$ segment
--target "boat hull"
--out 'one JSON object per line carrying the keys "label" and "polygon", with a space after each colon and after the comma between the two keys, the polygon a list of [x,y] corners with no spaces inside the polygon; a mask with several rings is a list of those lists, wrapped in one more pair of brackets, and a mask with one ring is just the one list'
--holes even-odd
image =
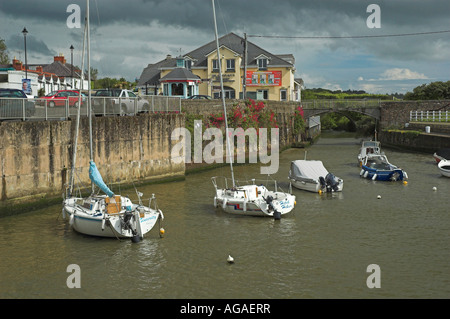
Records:
{"label": "boat hull", "polygon": [[443,159],[438,163],[438,167],[442,175],[446,177],[450,177],[450,160]]}
{"label": "boat hull", "polygon": [[[293,186],[298,189],[307,191],[312,192],[327,191],[327,187],[322,187],[321,183],[318,181],[312,181],[295,179],[291,178],[290,181]],[[330,191],[335,192],[342,192],[343,190],[343,180],[341,179],[340,178],[337,186],[337,190],[332,190],[334,189],[330,188]]]}
{"label": "boat hull", "polygon": [[[274,210],[284,215],[292,211],[295,205],[295,196],[287,193],[279,192],[273,192],[269,191],[262,186],[248,185],[235,190],[225,189],[216,189],[216,195],[214,199],[214,206],[223,210],[224,212],[235,215],[265,217],[274,217]],[[266,199],[270,197],[273,198],[272,205],[273,209],[272,210]]]}
{"label": "boat hull", "polygon": [[160,217],[163,218],[161,210],[155,210],[148,207],[134,205],[134,212],[131,217],[129,223],[130,227],[125,226],[124,219],[125,210],[112,214],[108,214],[107,212],[93,211],[80,205],[71,198],[65,201],[63,209],[68,216],[72,229],[79,233],[90,236],[116,238],[132,238],[137,234],[142,238],[146,233],[150,232]]}
{"label": "boat hull", "polygon": [[359,176],[369,179],[383,181],[402,181],[407,179],[407,175],[406,174],[403,170],[399,169],[387,170],[380,170],[371,168],[364,165],[363,166]]}

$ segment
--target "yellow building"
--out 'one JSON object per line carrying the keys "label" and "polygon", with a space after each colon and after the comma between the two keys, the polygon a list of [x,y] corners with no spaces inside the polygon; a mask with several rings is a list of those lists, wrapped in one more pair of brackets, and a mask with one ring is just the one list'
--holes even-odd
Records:
{"label": "yellow building", "polygon": [[[221,64],[225,98],[234,99],[243,98],[244,88],[246,92],[246,97],[261,100],[296,101],[300,99],[301,82],[294,80],[295,66],[295,59],[292,54],[282,55],[275,55],[238,36],[232,32],[219,39],[219,43],[222,65]],[[216,42],[211,42],[182,56],[175,58],[167,55],[166,59],[155,64],[151,64],[142,71],[138,86],[148,94],[155,94],[174,95],[172,92],[187,99],[193,95],[202,95],[220,98],[220,81]],[[189,79],[179,79],[180,83],[166,81],[172,77],[174,69],[185,68],[191,72]],[[198,77],[199,81],[192,81],[192,74]],[[181,90],[182,82],[185,88]],[[247,42],[247,50],[244,49]]]}

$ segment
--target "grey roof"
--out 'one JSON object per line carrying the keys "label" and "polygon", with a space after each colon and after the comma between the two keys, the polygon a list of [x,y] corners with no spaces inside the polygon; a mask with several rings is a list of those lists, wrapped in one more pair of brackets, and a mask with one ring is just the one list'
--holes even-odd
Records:
{"label": "grey roof", "polygon": [[152,86],[157,85],[159,84],[160,76],[160,68],[167,67],[175,67],[176,65],[176,58],[166,57],[166,59],[154,64],[149,64],[142,72],[138,82],[138,86],[145,86],[146,84]]}
{"label": "grey roof", "polygon": [[[265,50],[247,40],[247,66],[253,66],[257,64],[256,58],[261,55],[264,55],[271,60],[268,64],[287,67],[293,67],[293,64],[280,57]],[[199,66],[207,67],[207,55],[215,51],[217,47],[215,40],[197,49],[190,52],[184,55],[196,60],[194,67]],[[244,54],[244,45],[245,39],[233,33],[230,33],[219,38],[219,46],[224,46],[241,55],[242,57]],[[240,65],[243,67],[244,60]]]}
{"label": "grey roof", "polygon": [[[286,54],[278,56],[271,53],[263,49],[249,41],[247,41],[247,66],[256,66],[257,62],[256,58],[263,55],[269,58],[269,66],[294,67],[293,63],[295,60],[292,54]],[[143,71],[138,82],[138,86],[144,86],[147,84],[151,86],[159,84],[161,69],[164,68],[177,68],[176,58],[166,57],[166,59],[154,64],[149,64]],[[216,41],[214,40],[184,55],[184,58],[189,58],[194,60],[193,69],[200,67],[207,67],[207,56],[216,50]],[[219,38],[219,45],[224,46],[235,52],[243,57],[244,53],[244,39],[234,33],[230,33]],[[244,67],[244,61],[243,60],[240,67]]]}
{"label": "grey roof", "polygon": [[200,79],[196,74],[195,76],[192,72],[185,68],[176,68],[158,81],[162,82],[166,80],[198,80]]}

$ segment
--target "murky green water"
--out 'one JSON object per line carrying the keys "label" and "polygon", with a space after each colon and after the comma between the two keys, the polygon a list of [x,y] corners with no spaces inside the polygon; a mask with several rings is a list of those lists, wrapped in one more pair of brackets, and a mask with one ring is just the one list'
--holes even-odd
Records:
{"label": "murky green water", "polygon": [[[402,152],[384,149],[390,161],[406,170],[409,176],[409,184],[370,181],[358,177],[357,156],[360,139],[323,137],[307,151],[307,159],[321,159],[329,171],[344,179],[344,190],[342,194],[320,195],[294,189],[297,199],[296,209],[280,221],[264,218],[231,216],[213,208],[214,189],[209,177],[229,173],[227,167],[189,176],[184,181],[139,188],[147,197],[156,192],[159,205],[165,214],[164,227],[167,234],[161,239],[156,228],[140,243],[88,237],[75,233],[61,217],[61,206],[0,219],[0,298],[279,298],[450,298],[450,198],[450,179],[441,176],[431,155]],[[304,158],[305,149],[290,149],[281,154],[279,172],[273,177],[286,184],[290,161]],[[70,274],[66,270],[69,264],[78,264],[81,270],[81,288],[68,289],[66,282]],[[381,288],[368,289],[366,282],[368,277],[367,266],[376,263],[380,268]],[[250,178],[260,173],[257,165],[235,166],[236,177]],[[230,253],[236,262],[230,266],[226,260]]]}

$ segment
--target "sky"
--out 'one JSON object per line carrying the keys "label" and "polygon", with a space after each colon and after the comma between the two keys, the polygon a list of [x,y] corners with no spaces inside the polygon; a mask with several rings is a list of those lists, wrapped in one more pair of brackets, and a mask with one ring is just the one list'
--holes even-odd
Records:
{"label": "sky", "polygon": [[[450,31],[450,0],[276,0],[215,0],[219,36],[232,32],[243,37],[245,33],[249,36],[248,40],[274,54],[293,54],[295,58],[295,78],[303,78],[305,88],[325,88],[333,90],[363,90],[369,93],[405,93],[422,84],[450,80],[450,32],[403,36],[384,36],[443,31]],[[187,53],[215,39],[212,5],[211,0],[90,0],[91,46],[91,66],[99,71],[98,77],[122,77],[133,82],[148,64],[156,63],[165,58],[168,53],[174,56]],[[73,64],[80,66],[83,35],[83,22],[86,10],[86,0],[0,0],[0,38],[5,40],[10,58],[16,57],[24,61],[24,39],[21,32],[24,27],[28,29],[27,42],[27,59],[29,64],[52,63],[54,55],[63,54],[70,64],[70,45],[75,46]],[[78,5],[81,12],[81,28],[69,27],[68,21],[75,22],[71,5]],[[376,4],[380,10],[367,9],[370,4]],[[362,38],[347,38],[355,36],[365,36]]]}

